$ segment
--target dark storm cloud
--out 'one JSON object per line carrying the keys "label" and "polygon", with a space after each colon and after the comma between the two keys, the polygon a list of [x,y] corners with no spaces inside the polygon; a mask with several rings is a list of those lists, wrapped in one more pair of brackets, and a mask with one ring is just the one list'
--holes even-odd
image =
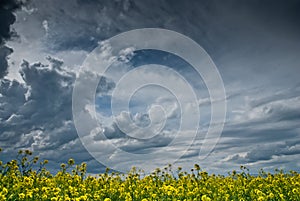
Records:
{"label": "dark storm cloud", "polygon": [[1,0],[0,5],[0,79],[4,77],[8,73],[7,70],[8,69],[7,56],[11,54],[12,53],[12,49],[4,45],[5,41],[6,40],[10,39],[12,35],[16,34],[11,30],[10,26],[15,22],[16,18],[13,12],[17,9],[18,9],[23,5],[27,2],[26,1],[10,0]]}
{"label": "dark storm cloud", "polygon": [[[53,1],[33,1],[30,5],[31,9],[37,7],[36,11],[26,17],[28,23],[22,21],[23,30],[27,29],[31,21],[39,27],[46,19],[48,26],[48,32],[43,41],[45,46],[51,51],[57,52],[69,50],[92,50],[100,41],[111,37],[119,33],[133,29],[149,27],[156,27],[170,29],[185,34],[200,44],[210,55],[216,64],[225,83],[239,85],[245,91],[247,87],[262,85],[285,87],[290,85],[298,79],[297,74],[300,70],[297,65],[300,54],[299,22],[300,8],[299,1],[285,1],[281,0],[273,2],[269,0],[262,2],[257,0],[251,1],[181,1],[170,1],[166,0],[150,1],[145,0],[141,1],[120,0],[112,1],[105,0],[84,2],[72,0],[63,2],[55,0]],[[30,31],[24,33],[27,37],[35,34]],[[59,8],[52,5],[60,5]]]}
{"label": "dark storm cloud", "polygon": [[[140,1],[125,0],[111,1],[106,0],[96,1],[71,1],[59,3],[60,7],[53,7],[55,1],[46,1],[41,2],[35,1],[32,6],[37,6],[40,10],[35,15],[42,19],[47,19],[49,24],[49,31],[48,40],[52,48],[60,50],[67,49],[90,49],[96,46],[98,41],[108,38],[116,34],[132,29],[150,27],[158,27],[170,29],[180,32],[189,36],[204,46],[205,49],[214,54],[222,54],[225,48],[232,47],[238,44],[244,46],[249,45],[249,42],[258,42],[266,40],[267,44],[269,39],[267,35],[271,34],[282,38],[299,33],[299,26],[300,8],[299,1],[291,1],[287,2],[282,0],[276,1],[225,1],[181,1],[161,0],[155,2],[146,0]],[[257,44],[258,48],[262,44]]]}
{"label": "dark storm cloud", "polygon": [[[28,140],[39,141],[35,149],[44,148],[55,147],[59,146],[66,141],[76,138],[75,130],[71,121],[72,117],[71,106],[71,96],[73,84],[75,76],[73,73],[67,72],[61,69],[62,62],[52,58],[48,58],[50,64],[44,65],[40,63],[30,64],[24,61],[21,67],[20,72],[25,83],[21,84],[16,81],[3,80],[1,86],[1,123],[1,146],[5,148],[15,146],[17,141],[22,141],[21,138],[27,138]],[[26,147],[27,145],[18,144],[21,147]]]}
{"label": "dark storm cloud", "polygon": [[36,154],[45,151],[55,149],[77,137],[71,118],[71,94],[75,74],[65,71],[61,68],[62,62],[49,57],[46,65],[39,63],[30,64],[24,61],[21,67],[20,72],[22,75],[24,83],[20,83],[15,80],[11,81],[6,79],[1,79],[0,95],[1,102],[0,107],[0,146],[6,151],[2,155],[3,160],[13,157],[16,149],[27,148],[36,150]]}
{"label": "dark storm cloud", "polygon": [[11,25],[15,22],[16,18],[13,12],[17,9],[18,9],[24,4],[22,1],[12,0],[2,0],[0,3],[0,43],[1,45],[4,41],[5,40],[10,38],[13,33],[10,28]]}
{"label": "dark storm cloud", "polygon": [[7,76],[8,71],[6,70],[8,70],[8,66],[7,57],[9,55],[13,52],[12,49],[6,46],[2,45],[0,45],[0,78],[3,78],[6,74]]}
{"label": "dark storm cloud", "polygon": [[[43,43],[50,51],[57,52],[69,50],[92,50],[100,41],[111,37],[119,33],[133,29],[149,27],[157,27],[169,29],[185,34],[200,44],[210,55],[216,64],[225,83],[239,85],[244,91],[253,85],[262,87],[263,85],[285,87],[295,83],[300,69],[297,64],[300,56],[300,44],[299,32],[300,6],[299,1],[293,0],[287,2],[283,0],[275,1],[239,1],[235,0],[227,1],[175,1],[166,0],[146,1],[120,0],[80,1],[71,0],[62,2],[58,0],[47,1],[38,1],[34,0],[28,8],[39,8],[29,15],[24,16],[27,20],[19,24],[19,28],[27,38],[41,32],[28,30],[34,24],[40,28],[45,20],[48,26],[47,33],[42,39]],[[53,5],[61,5],[59,7]]]}
{"label": "dark storm cloud", "polygon": [[[49,56],[46,58],[48,62],[44,64],[39,62],[31,64],[24,60],[19,71],[25,83],[21,83],[15,80],[1,79],[0,82],[0,147],[6,151],[2,155],[3,161],[15,156],[15,150],[23,148],[35,150],[35,154],[38,154],[55,162],[58,157],[62,160],[66,159],[73,154],[78,162],[92,157],[86,152],[79,139],[72,119],[72,92],[75,79],[75,73],[71,72],[66,68],[61,60]],[[102,76],[101,87],[101,92],[105,90],[109,91],[114,84]]]}

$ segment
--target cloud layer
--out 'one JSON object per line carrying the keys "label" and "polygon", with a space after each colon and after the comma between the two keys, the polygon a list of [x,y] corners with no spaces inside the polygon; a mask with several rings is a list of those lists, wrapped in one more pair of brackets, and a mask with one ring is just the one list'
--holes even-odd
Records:
{"label": "cloud layer", "polygon": [[[165,28],[177,31],[190,37],[200,44],[210,55],[218,67],[225,84],[227,93],[228,111],[225,128],[219,143],[212,154],[205,161],[199,161],[198,155],[210,117],[210,109],[211,101],[201,78],[194,76],[186,63],[169,55],[157,52],[141,52],[122,59],[126,64],[115,67],[110,73],[118,75],[136,67],[131,66],[150,63],[168,65],[192,82],[196,91],[202,119],[200,132],[192,145],[176,164],[188,168],[197,162],[209,171],[223,173],[242,164],[257,169],[264,167],[272,168],[279,167],[299,170],[300,164],[294,161],[299,155],[300,130],[299,126],[300,118],[299,45],[300,39],[299,18],[300,8],[299,1],[266,1],[262,3],[258,1],[231,1],[226,3],[218,1],[186,1],[176,2],[169,0],[148,1],[118,0],[89,1],[75,0],[62,1],[56,0],[43,1],[33,0],[29,2],[4,0],[0,5],[0,144],[6,151],[2,157],[7,161],[15,155],[15,149],[30,148],[51,161],[50,165],[53,169],[57,163],[74,156],[76,161],[88,161],[92,173],[104,167],[93,159],[83,146],[77,135],[72,116],[72,92],[79,67],[87,54],[102,41],[124,31],[138,28],[155,27]],[[118,84],[110,76],[100,78],[96,96],[97,112],[103,124],[101,128],[96,127],[89,137],[91,146],[97,144],[106,148],[111,142],[129,153],[152,153],[156,150],[166,150],[166,154],[176,153],[186,149],[192,132],[186,129],[180,133],[180,143],[168,147],[178,129],[179,109],[188,110],[191,105],[185,103],[181,109],[171,95],[156,88],[144,89],[134,95],[130,106],[132,110],[128,115],[112,118],[110,109],[111,93]],[[146,140],[130,138],[118,127],[117,119],[130,130],[134,127],[131,120],[139,126],[146,127],[150,121],[149,110],[160,103],[166,110],[168,121],[166,128],[158,135]],[[100,154],[107,154],[120,166],[129,166],[135,160],[126,158],[119,152],[107,151]],[[157,71],[150,75],[154,81],[166,77],[173,83],[180,84],[170,75]],[[178,87],[181,95],[185,97],[186,89]],[[161,163],[154,158],[149,158],[155,166]],[[136,84],[137,80],[129,80],[128,86]],[[94,74],[87,74],[87,79],[93,79]],[[148,73],[143,72],[140,79]],[[144,132],[145,137],[151,135]]]}

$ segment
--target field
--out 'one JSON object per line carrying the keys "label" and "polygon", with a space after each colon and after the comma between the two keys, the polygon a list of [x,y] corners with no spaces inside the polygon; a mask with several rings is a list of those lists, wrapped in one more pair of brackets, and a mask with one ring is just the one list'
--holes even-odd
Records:
{"label": "field", "polygon": [[210,174],[201,170],[200,166],[196,164],[189,173],[185,172],[179,167],[174,170],[171,165],[163,169],[156,169],[152,174],[146,175],[140,170],[132,169],[129,173],[125,174],[114,173],[108,170],[96,176],[90,176],[86,174],[86,164],[75,165],[75,161],[71,159],[65,164],[61,164],[61,169],[57,174],[53,175],[46,169],[47,160],[40,162],[37,157],[32,156],[32,152],[27,151],[19,151],[16,159],[4,164],[0,160],[0,200],[49,200],[53,201],[58,200],[73,200],[77,201],[82,200],[102,200],[106,201],[121,200],[132,201],[130,200],[152,201],[157,200],[182,201],[236,200],[240,201],[265,200],[300,200],[300,174],[293,171],[286,173],[282,171],[277,171],[273,174],[261,171],[258,176],[249,175],[247,168],[242,166],[239,171],[232,171],[227,176]]}

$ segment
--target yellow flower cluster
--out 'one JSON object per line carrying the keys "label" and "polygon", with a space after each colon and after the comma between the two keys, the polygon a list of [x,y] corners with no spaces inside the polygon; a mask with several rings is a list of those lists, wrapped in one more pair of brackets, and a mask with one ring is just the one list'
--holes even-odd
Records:
{"label": "yellow flower cluster", "polygon": [[146,175],[141,171],[134,168],[127,174],[111,173],[108,169],[105,173],[94,176],[86,175],[86,164],[76,165],[74,160],[70,159],[67,164],[61,164],[61,170],[55,175],[50,174],[44,166],[48,161],[41,162],[38,170],[32,170],[32,164],[37,163],[38,159],[37,157],[30,159],[31,152],[24,152],[20,151],[16,160],[0,165],[0,201],[5,200],[23,200],[74,201],[84,201],[88,200],[111,201],[119,200],[130,201],[134,200],[143,201],[158,201],[162,200],[171,201],[199,201],[222,200],[255,201],[272,200],[300,200],[300,174],[292,171],[288,173],[278,171],[274,174],[262,172],[257,176],[250,175],[243,166],[238,174],[235,170],[226,176],[220,175],[209,174],[196,165],[190,173],[184,172],[179,168],[174,171],[170,165],[164,169],[156,169],[152,174]]}

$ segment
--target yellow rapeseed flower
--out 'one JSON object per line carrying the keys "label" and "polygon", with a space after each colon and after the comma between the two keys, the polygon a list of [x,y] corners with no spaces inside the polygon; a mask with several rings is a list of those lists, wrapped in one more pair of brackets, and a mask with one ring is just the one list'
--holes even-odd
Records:
{"label": "yellow rapeseed flower", "polygon": [[24,199],[25,198],[25,194],[23,193],[19,193],[19,195],[18,195],[20,199]]}

